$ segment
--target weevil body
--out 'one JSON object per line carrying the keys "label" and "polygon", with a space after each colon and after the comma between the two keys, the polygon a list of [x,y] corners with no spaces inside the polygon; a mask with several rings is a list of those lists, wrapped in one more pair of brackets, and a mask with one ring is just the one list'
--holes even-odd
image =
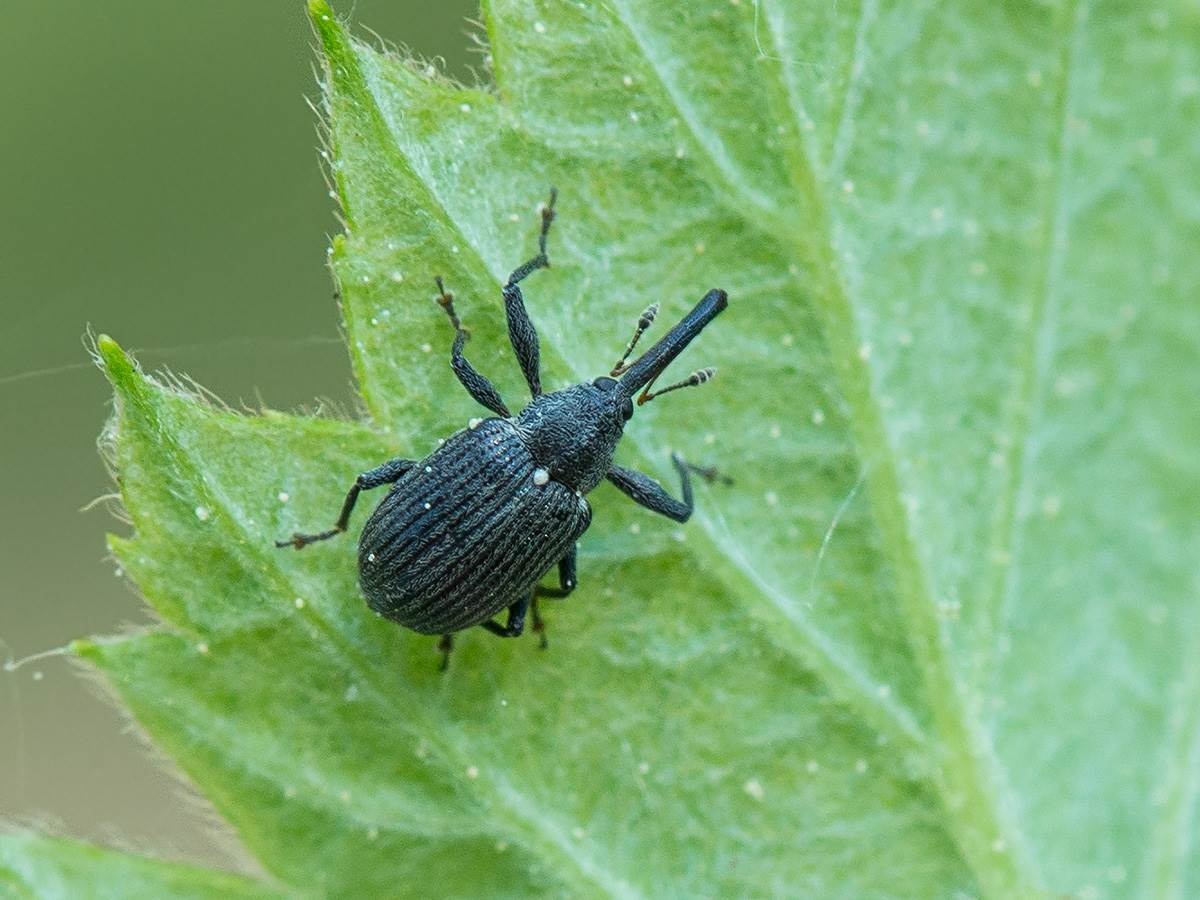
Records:
{"label": "weevil body", "polygon": [[[546,236],[554,216],[554,192],[543,211],[538,255],[513,272],[503,290],[510,339],[534,399],[514,417],[490,382],[476,371],[461,353],[468,336],[439,277],[439,301],[456,330],[450,365],[471,396],[497,415],[473,422],[423,460],[394,459],[356,478],[334,528],[314,535],[297,534],[277,546],[301,548],[345,531],[360,491],[390,483],[392,487],[365,524],[359,543],[360,583],[369,605],[378,613],[419,633],[443,635],[442,648],[448,652],[452,633],[477,625],[501,636],[519,636],[531,611],[534,630],[544,631],[536,606],[538,597],[568,595],[576,585],[576,542],[591,523],[591,510],[585,496],[605,478],[641,505],[684,523],[694,508],[689,473],[712,480],[716,473],[672,457],[681,478],[682,499],[672,498],[656,480],[612,463],[614,452],[635,406],[663,393],[708,381],[714,370],[701,369],[682,381],[653,393],[650,388],[661,373],[728,303],[724,291],[710,290],[692,311],[632,365],[625,362],[657,313],[657,304],[643,312],[632,340],[611,374],[559,391],[543,394],[540,383],[538,337],[525,309],[519,283],[536,269],[547,267]],[[557,565],[559,587],[540,586],[540,579]],[[493,618],[506,609],[508,621],[502,626]]]}

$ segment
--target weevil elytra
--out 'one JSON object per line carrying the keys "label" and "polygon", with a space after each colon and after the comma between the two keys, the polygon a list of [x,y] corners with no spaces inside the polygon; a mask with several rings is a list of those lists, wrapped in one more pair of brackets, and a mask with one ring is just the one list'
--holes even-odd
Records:
{"label": "weevil elytra", "polygon": [[[494,387],[462,354],[468,335],[439,276],[438,301],[455,329],[450,365],[466,391],[496,417],[473,421],[423,460],[395,459],[356,477],[333,528],[316,534],[296,534],[276,546],[301,548],[344,532],[360,492],[390,483],[391,488],[364,525],[359,544],[359,583],[372,610],[421,634],[440,634],[447,661],[453,633],[477,625],[505,638],[523,633],[527,613],[545,645],[544,626],[537,608],[538,597],[566,597],[576,587],[576,542],[591,523],[591,510],[585,496],[605,478],[640,505],[683,523],[693,512],[692,473],[711,481],[720,477],[712,468],[693,466],[674,453],[673,462],[680,476],[682,499],[675,499],[653,478],[613,463],[614,451],[637,405],[670,391],[707,382],[715,371],[706,367],[659,391],[650,390],[661,373],[728,303],[724,290],[710,290],[691,312],[634,362],[627,361],[658,312],[657,303],[643,312],[624,353],[608,376],[545,394],[540,383],[538,336],[525,308],[520,283],[536,270],[550,266],[545,249],[557,194],[552,190],[542,215],[538,254],[513,271],[502,290],[510,341],[533,398],[515,417]],[[557,564],[558,588],[538,583]],[[507,608],[506,625],[492,618]]]}

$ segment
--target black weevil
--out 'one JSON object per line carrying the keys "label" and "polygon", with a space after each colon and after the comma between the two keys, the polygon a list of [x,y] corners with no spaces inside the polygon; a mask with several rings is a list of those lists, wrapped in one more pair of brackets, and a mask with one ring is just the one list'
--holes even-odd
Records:
{"label": "black weevil", "polygon": [[[344,532],[360,492],[386,484],[393,485],[365,524],[359,543],[360,585],[372,610],[418,633],[442,635],[441,647],[448,658],[454,632],[478,625],[503,638],[520,636],[528,613],[545,646],[544,627],[536,606],[538,597],[565,597],[576,587],[576,542],[590,524],[591,510],[585,496],[605,478],[639,504],[681,523],[694,511],[689,472],[710,480],[720,477],[713,469],[694,466],[672,455],[681,479],[682,501],[670,496],[658,482],[639,472],[612,463],[614,452],[635,406],[670,391],[707,382],[714,370],[702,369],[660,391],[650,391],[657,377],[728,303],[724,290],[710,290],[689,314],[635,362],[626,363],[640,337],[656,318],[657,303],[642,313],[631,341],[609,376],[546,394],[540,384],[538,336],[525,308],[519,283],[534,271],[549,266],[545,245],[557,198],[553,189],[543,211],[538,255],[513,271],[502,291],[510,340],[533,397],[517,417],[512,415],[495,388],[462,354],[468,336],[439,277],[439,302],[456,330],[451,357],[452,369],[471,396],[498,417],[473,421],[423,460],[394,459],[355,478],[334,528],[313,535],[297,534],[276,546],[301,548]],[[559,587],[544,587],[538,582],[557,563]],[[508,613],[505,626],[492,618],[506,608]]]}

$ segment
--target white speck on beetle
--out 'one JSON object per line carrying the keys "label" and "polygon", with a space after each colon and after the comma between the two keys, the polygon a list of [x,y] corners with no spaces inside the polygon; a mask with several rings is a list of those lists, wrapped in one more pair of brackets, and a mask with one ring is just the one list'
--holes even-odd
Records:
{"label": "white speck on beetle", "polygon": [[537,21],[539,22],[535,22],[533,27],[536,33],[541,34],[546,33],[546,27],[543,22]]}
{"label": "white speck on beetle", "polygon": [[471,418],[468,423],[468,427],[473,430],[473,429],[477,428],[480,423],[481,425],[482,419],[478,418]]}
{"label": "white speck on beetle", "polygon": [[210,511],[205,506],[199,505],[195,507],[194,513],[199,521],[207,521],[210,516]]}
{"label": "white speck on beetle", "polygon": [[546,484],[550,479],[549,474],[546,469],[537,468],[533,474],[533,481],[535,485],[541,486]]}
{"label": "white speck on beetle", "polygon": [[303,609],[305,606],[305,599],[298,597],[294,599],[294,604],[297,609]]}
{"label": "white speck on beetle", "polygon": [[762,801],[765,795],[765,791],[761,783],[756,779],[751,779],[744,782],[743,789],[747,795],[758,801]]}
{"label": "white speck on beetle", "polygon": [[466,768],[466,776],[470,779],[474,779],[478,778],[479,772],[478,768],[473,765]]}
{"label": "white speck on beetle", "polygon": [[367,561],[372,563],[376,560],[376,555],[373,553],[369,553],[367,556]]}
{"label": "white speck on beetle", "polygon": [[423,505],[424,509],[428,510],[431,509],[431,503],[426,501]]}
{"label": "white speck on beetle", "polygon": [[424,468],[425,473],[429,474],[433,472],[433,471],[432,467],[427,465]]}

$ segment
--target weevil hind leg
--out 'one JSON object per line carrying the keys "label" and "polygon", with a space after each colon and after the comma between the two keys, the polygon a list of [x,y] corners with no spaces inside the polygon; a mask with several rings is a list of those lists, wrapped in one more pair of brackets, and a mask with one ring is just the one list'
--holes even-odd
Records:
{"label": "weevil hind leg", "polygon": [[442,660],[438,670],[444,673],[449,667],[450,658],[454,645],[454,638],[453,634],[448,633],[442,635],[437,645],[437,649],[442,653]]}
{"label": "weevil hind leg", "polygon": [[290,539],[274,542],[277,548],[293,547],[298,550],[312,543],[329,539],[347,531],[350,516],[361,491],[375,488],[385,484],[394,483],[416,464],[416,460],[400,459],[393,459],[376,468],[359,475],[347,494],[337,521],[332,529],[313,534],[294,533]]}

